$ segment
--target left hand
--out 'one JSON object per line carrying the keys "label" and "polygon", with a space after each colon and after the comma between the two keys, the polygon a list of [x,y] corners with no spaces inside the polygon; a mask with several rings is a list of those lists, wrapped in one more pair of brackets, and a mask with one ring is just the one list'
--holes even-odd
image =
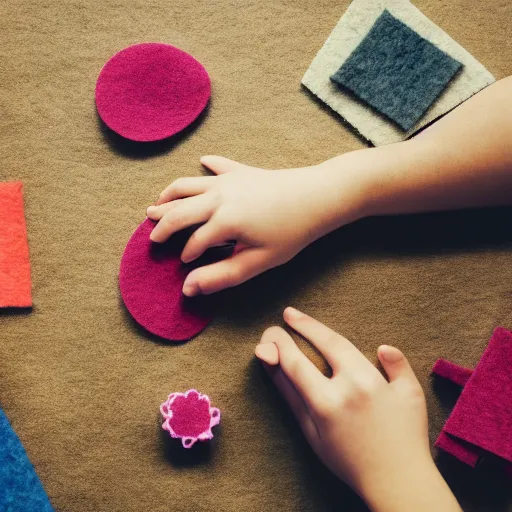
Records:
{"label": "left hand", "polygon": [[405,356],[396,348],[385,345],[379,347],[378,356],[388,376],[388,382],[371,362],[348,340],[312,318],[292,308],[286,308],[283,318],[293,329],[304,336],[318,349],[332,369],[332,378],[326,378],[300,350],[287,332],[277,326],[266,330],[255,354],[264,362],[275,384],[289,405],[310,445],[319,457],[333,473],[353,487],[375,511],[429,511],[433,510],[460,511],[460,508],[434,464],[429,449],[427,415],[424,394]]}

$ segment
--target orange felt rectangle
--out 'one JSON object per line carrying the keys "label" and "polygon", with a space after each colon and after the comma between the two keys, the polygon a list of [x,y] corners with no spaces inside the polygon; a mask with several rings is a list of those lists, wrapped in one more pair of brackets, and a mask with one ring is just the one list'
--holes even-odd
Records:
{"label": "orange felt rectangle", "polygon": [[0,307],[32,307],[30,266],[28,245],[22,193],[23,186],[21,182],[0,183]]}

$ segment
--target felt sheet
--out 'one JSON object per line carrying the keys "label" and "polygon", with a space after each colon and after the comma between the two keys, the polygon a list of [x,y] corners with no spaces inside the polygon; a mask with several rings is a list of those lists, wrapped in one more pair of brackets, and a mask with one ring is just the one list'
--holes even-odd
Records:
{"label": "felt sheet", "polygon": [[408,130],[415,125],[460,69],[461,64],[412,30],[406,25],[385,10],[377,20],[367,35],[336,73],[330,77],[331,81],[350,90],[362,100],[379,112],[395,122],[404,130]]}
{"label": "felt sheet", "polygon": [[41,483],[32,465],[20,440],[12,428],[3,410],[0,408],[0,511],[5,512],[49,512],[53,511],[52,507]]}
{"label": "felt sheet", "polygon": [[[458,43],[407,0],[354,0],[349,6],[302,78],[302,84],[346,120],[365,138],[377,146],[404,140],[426,125],[449,111],[468,98],[494,81],[492,74]],[[420,120],[405,132],[391,121],[348,92],[341,91],[329,78],[343,65],[369,32],[371,28],[385,9],[395,17],[451,57],[463,64],[463,68]]]}
{"label": "felt sheet", "polygon": [[476,446],[512,463],[512,333],[504,328],[496,328],[485,352],[465,386],[461,395],[443,430],[448,434]]}
{"label": "felt sheet", "polygon": [[[179,177],[201,175],[200,155],[214,152],[248,164],[270,169],[309,166],[366,145],[299,86],[300,79],[349,2],[345,0],[264,0],[240,2],[83,0],[79,2],[2,0],[0,24],[2,83],[0,90],[0,179],[24,181],[36,308],[28,315],[0,315],[0,400],[34,464],[55,509],[64,512],[290,512],[368,512],[359,499],[317,463],[294,421],[254,357],[254,349],[265,327],[282,324],[282,310],[289,304],[309,313],[351,340],[373,362],[380,343],[394,344],[406,354],[427,396],[431,447],[451,410],[432,387],[431,368],[440,357],[474,369],[496,325],[512,326],[511,209],[366,220],[355,223],[314,244],[290,262],[247,283],[212,298],[218,307],[215,320],[192,341],[179,345],[151,339],[137,330],[123,305],[118,286],[119,264],[127,241],[163,188]],[[99,70],[115,52],[140,41],[164,41],[187,51],[205,65],[212,78],[212,102],[200,124],[188,136],[147,149],[120,144],[101,129],[93,98]],[[489,67],[498,79],[512,73],[512,6],[509,1],[414,0],[419,9]],[[213,443],[169,454],[158,408],[171,391],[192,388],[207,394],[224,414]],[[466,512],[509,512],[512,501],[497,481],[470,477],[460,464],[442,469]],[[316,362],[318,358],[298,340]]]}
{"label": "felt sheet", "polygon": [[201,64],[189,54],[168,44],[156,43],[143,43],[126,48],[112,57],[102,69],[97,82],[95,94],[96,103],[99,115],[109,128],[126,138],[140,142],[157,141],[171,136],[181,131],[195,120],[204,109],[210,97],[210,79],[207,72]]}
{"label": "felt sheet", "polygon": [[30,263],[22,194],[23,186],[21,182],[0,183],[0,307],[28,307],[32,306]]}
{"label": "felt sheet", "polygon": [[211,301],[202,297],[190,298],[183,295],[182,288],[190,269],[182,263],[180,257],[184,242],[182,234],[174,235],[165,244],[152,243],[149,236],[156,223],[147,218],[137,229],[128,242],[121,261],[119,277],[119,285],[124,302],[128,310],[135,320],[148,331],[167,340],[176,341],[185,341],[199,333],[212,319]]}

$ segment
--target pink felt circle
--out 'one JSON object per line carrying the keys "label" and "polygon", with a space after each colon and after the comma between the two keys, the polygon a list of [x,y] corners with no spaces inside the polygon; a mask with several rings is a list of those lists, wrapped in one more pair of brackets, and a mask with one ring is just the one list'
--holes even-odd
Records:
{"label": "pink felt circle", "polygon": [[152,243],[149,236],[156,223],[147,218],[134,232],[127,245],[121,260],[119,279],[121,295],[128,310],[137,323],[153,334],[172,341],[185,341],[199,333],[212,320],[211,302],[204,298],[186,298],[182,292],[182,287],[189,270],[181,261],[180,256],[183,245],[182,240],[173,236],[166,244]]}
{"label": "pink felt circle", "polygon": [[134,141],[144,142],[161,140],[178,133],[194,121],[207,105],[211,91],[210,78],[205,68],[189,54],[168,44],[156,43],[144,43],[131,46],[117,53],[105,64],[97,80],[95,96],[98,113],[107,126],[120,135]]}

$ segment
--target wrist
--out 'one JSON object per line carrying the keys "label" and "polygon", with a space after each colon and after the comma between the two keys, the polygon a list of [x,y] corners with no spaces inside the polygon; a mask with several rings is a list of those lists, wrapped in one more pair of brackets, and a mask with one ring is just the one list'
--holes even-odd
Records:
{"label": "wrist", "polygon": [[412,510],[416,512],[429,512],[433,510],[443,510],[443,512],[461,512],[461,509],[451,491],[439,472],[433,460],[429,456],[425,461],[414,460],[406,466],[393,470],[388,468],[379,475],[374,475],[371,480],[362,484],[359,493],[373,512],[404,512]]}
{"label": "wrist", "polygon": [[379,148],[370,148],[343,154],[319,164],[317,172],[323,185],[322,202],[325,213],[323,217],[324,230],[323,235],[344,225],[375,214],[374,205],[378,202],[376,196],[380,193],[381,171],[375,168],[377,159],[381,159],[388,155],[383,155]]}

